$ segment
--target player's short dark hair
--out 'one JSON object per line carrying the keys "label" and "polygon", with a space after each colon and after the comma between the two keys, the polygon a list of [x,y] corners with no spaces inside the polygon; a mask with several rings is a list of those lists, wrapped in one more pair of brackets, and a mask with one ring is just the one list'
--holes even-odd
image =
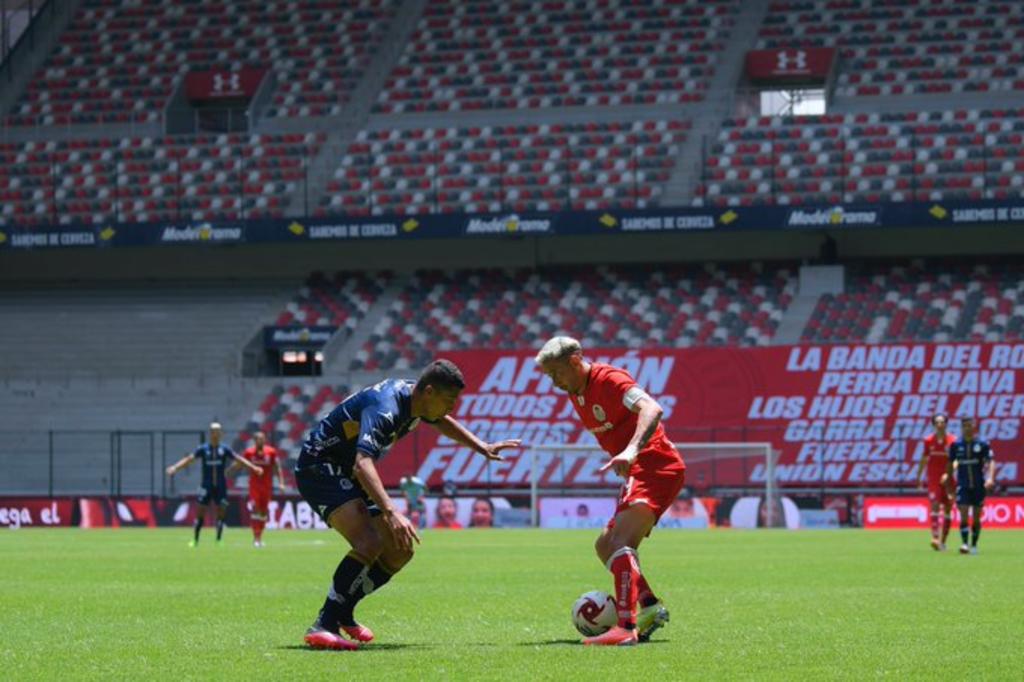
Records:
{"label": "player's short dark hair", "polygon": [[461,390],[465,388],[465,380],[459,368],[451,361],[444,359],[439,359],[434,361],[424,369],[416,383],[416,389],[420,390],[429,385],[442,390]]}
{"label": "player's short dark hair", "polygon": [[968,422],[974,423],[976,419],[972,416],[962,416],[960,420],[962,424],[963,423]]}

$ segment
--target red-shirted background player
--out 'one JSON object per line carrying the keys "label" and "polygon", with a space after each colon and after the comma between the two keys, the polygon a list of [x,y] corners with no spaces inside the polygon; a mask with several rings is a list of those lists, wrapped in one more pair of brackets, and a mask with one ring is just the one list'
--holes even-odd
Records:
{"label": "red-shirted background player", "polygon": [[263,469],[262,475],[249,474],[249,500],[251,508],[250,523],[253,535],[253,543],[255,547],[263,547],[262,535],[268,518],[269,505],[273,489],[273,473],[275,470],[282,490],[285,486],[279,453],[275,448],[267,444],[264,432],[255,432],[253,439],[254,444],[243,452],[242,457]]}
{"label": "red-shirted background player", "polygon": [[[924,488],[925,476],[927,472],[927,486],[930,508],[931,546],[936,550],[946,550],[945,542],[951,526],[951,513],[953,502],[950,485],[941,483],[947,468],[949,447],[957,440],[954,436],[946,432],[947,418],[944,414],[937,414],[932,419],[934,432],[923,439],[924,449],[919,465],[918,478],[919,488]],[[940,507],[942,515],[940,532]]]}
{"label": "red-shirted background player", "polygon": [[600,470],[612,469],[625,479],[614,516],[595,543],[596,554],[613,575],[619,624],[602,635],[585,638],[582,643],[597,645],[628,645],[647,640],[653,631],[668,621],[668,612],[652,591],[638,565],[637,547],[649,535],[657,520],[675,501],[685,483],[685,463],[668,438],[660,421],[663,411],[659,404],[642,390],[627,371],[604,364],[586,362],[578,341],[569,337],[554,337],[546,343],[536,357],[537,363],[557,387],[567,392],[582,423],[612,457]]}

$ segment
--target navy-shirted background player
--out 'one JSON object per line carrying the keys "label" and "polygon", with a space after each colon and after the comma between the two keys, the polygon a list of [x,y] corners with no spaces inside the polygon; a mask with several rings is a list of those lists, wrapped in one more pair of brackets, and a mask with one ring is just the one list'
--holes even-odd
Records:
{"label": "navy-shirted background player", "polygon": [[187,455],[166,469],[167,475],[172,476],[198,459],[201,463],[202,481],[199,493],[197,514],[194,526],[194,539],[188,544],[193,547],[198,544],[200,532],[204,522],[206,505],[211,504],[215,507],[216,519],[216,536],[218,543],[222,537],[226,507],[228,502],[225,469],[230,459],[239,463],[258,475],[263,473],[262,467],[257,466],[240,457],[227,446],[220,443],[222,429],[220,423],[212,422],[209,428],[209,442],[198,447],[194,452]]}
{"label": "navy-shirted background player", "polygon": [[501,460],[500,451],[520,445],[518,440],[484,443],[449,415],[465,383],[459,369],[448,360],[436,360],[424,370],[416,382],[388,378],[346,398],[309,434],[294,469],[299,492],[324,521],[347,540],[352,549],[337,566],[326,600],[316,621],[305,634],[305,642],[313,648],[356,649],[357,644],[341,636],[340,631],[361,642],[371,641],[374,633],[354,620],[354,608],[360,600],[390,580],[413,557],[413,543],[420,540],[414,524],[396,509],[382,483],[374,464],[397,439],[407,434],[424,420],[444,435],[492,460]]}
{"label": "navy-shirted background player", "polygon": [[[944,486],[955,476],[957,485],[956,500],[960,517],[960,532],[962,540],[960,554],[977,554],[977,544],[981,529],[981,514],[986,492],[994,489],[994,452],[987,441],[975,437],[975,424],[973,418],[966,417],[961,420],[961,438],[950,446],[946,475],[942,478]],[[968,509],[973,513],[970,542],[968,546]]]}

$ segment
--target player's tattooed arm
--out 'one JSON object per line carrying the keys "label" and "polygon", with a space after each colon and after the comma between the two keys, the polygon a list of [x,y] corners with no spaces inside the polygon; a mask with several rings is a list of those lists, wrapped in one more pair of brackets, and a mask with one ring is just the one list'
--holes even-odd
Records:
{"label": "player's tattooed arm", "polygon": [[432,424],[439,432],[457,442],[492,460],[502,460],[501,450],[520,447],[521,442],[518,438],[491,443],[484,442],[459,422],[447,414],[445,417]]}
{"label": "player's tattooed arm", "polygon": [[599,471],[604,471],[611,467],[621,476],[627,476],[631,466],[636,459],[640,451],[653,435],[663,415],[663,408],[652,398],[644,394],[628,405],[629,409],[638,414],[637,423],[633,436],[625,449],[610,460]]}

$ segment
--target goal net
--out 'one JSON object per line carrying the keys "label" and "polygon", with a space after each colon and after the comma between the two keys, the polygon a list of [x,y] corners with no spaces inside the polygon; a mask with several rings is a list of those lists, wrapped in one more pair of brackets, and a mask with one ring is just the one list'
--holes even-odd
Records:
{"label": "goal net", "polygon": [[[761,497],[759,526],[778,527],[785,525],[775,479],[775,467],[779,452],[768,442],[734,442],[700,443],[674,443],[687,465],[686,486],[713,495],[729,494]],[[612,471],[600,472],[599,468],[608,461],[609,455],[597,445],[532,445],[525,455],[530,458],[530,509],[532,526],[542,526],[542,513],[546,504],[549,512],[558,507],[563,515],[573,513],[569,508],[577,498],[615,497],[623,480]],[[585,505],[580,502],[577,506],[582,516]]]}

